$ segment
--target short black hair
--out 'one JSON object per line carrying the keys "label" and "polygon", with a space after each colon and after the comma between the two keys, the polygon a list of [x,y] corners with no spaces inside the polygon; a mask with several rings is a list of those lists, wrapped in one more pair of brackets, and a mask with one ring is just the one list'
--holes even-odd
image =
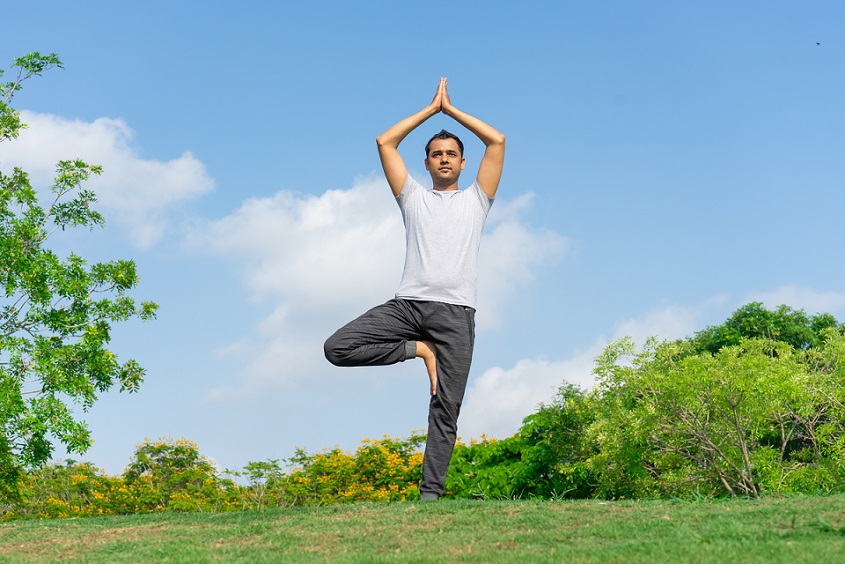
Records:
{"label": "short black hair", "polygon": [[444,129],[438,133],[433,136],[428,142],[425,147],[426,158],[428,158],[430,145],[436,139],[453,139],[457,142],[459,149],[461,157],[463,157],[464,151],[464,146],[461,140],[455,135]]}

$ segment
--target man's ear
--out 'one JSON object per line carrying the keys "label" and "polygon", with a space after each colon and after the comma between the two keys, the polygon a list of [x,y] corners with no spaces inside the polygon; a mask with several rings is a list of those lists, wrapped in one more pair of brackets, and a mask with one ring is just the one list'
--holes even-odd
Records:
{"label": "man's ear", "polygon": [[466,163],[466,159],[462,157],[461,162],[461,170],[465,170],[464,169]]}
{"label": "man's ear", "polygon": [[429,171],[429,160],[427,156],[424,161],[425,170],[428,171]]}

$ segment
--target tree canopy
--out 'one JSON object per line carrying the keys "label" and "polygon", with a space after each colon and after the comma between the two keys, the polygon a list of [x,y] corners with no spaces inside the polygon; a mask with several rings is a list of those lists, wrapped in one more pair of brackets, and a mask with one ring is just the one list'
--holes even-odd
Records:
{"label": "tree canopy", "polygon": [[803,350],[820,345],[824,341],[823,332],[827,327],[842,330],[843,326],[830,313],[821,313],[809,317],[803,310],[795,310],[783,304],[773,310],[766,309],[761,302],[751,302],[738,309],[723,324],[706,328],[696,333],[692,341],[694,352],[708,352],[713,354],[725,347],[738,345],[742,339],[765,338],[786,343],[798,350]]}
{"label": "tree canopy", "polygon": [[653,337],[640,348],[628,337],[610,343],[595,361],[596,386],[587,392],[565,383],[551,405],[543,405],[524,420],[521,430],[512,437],[456,447],[447,483],[447,493],[459,497],[561,497],[636,498],[670,496],[759,496],[767,492],[827,492],[845,489],[845,328],[829,313],[810,315],[783,305],[771,310],[756,301],[739,308],[724,323],[701,330],[688,339],[662,342]]}
{"label": "tree canopy", "polygon": [[[0,494],[15,496],[17,480],[23,468],[40,465],[52,456],[54,438],[64,444],[69,452],[84,453],[92,442],[87,424],[75,417],[68,401],[89,410],[100,394],[119,384],[121,391],[137,392],[144,376],[144,369],[133,359],[121,362],[108,348],[113,323],[136,318],[147,320],[154,318],[158,305],[149,301],[136,302],[129,293],[140,282],[135,263],[129,259],[91,264],[75,253],[61,258],[48,245],[49,238],[74,227],[92,229],[104,225],[104,217],[95,210],[96,195],[82,186],[91,176],[103,173],[101,167],[76,159],[59,161],[52,185],[39,190],[32,186],[28,173],[15,166],[10,173],[0,172],[0,429]],[[15,79],[0,84],[0,145],[14,141],[25,126],[12,104],[24,81],[53,68],[63,68],[56,54],[42,55],[36,52],[14,59]]]}

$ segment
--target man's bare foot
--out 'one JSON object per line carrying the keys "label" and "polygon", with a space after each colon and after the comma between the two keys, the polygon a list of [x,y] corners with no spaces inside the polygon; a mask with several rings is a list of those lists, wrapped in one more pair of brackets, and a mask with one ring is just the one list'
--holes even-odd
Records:
{"label": "man's bare foot", "polygon": [[416,346],[416,356],[423,359],[430,379],[430,395],[435,396],[437,388],[436,357],[435,347],[432,341],[417,341]]}

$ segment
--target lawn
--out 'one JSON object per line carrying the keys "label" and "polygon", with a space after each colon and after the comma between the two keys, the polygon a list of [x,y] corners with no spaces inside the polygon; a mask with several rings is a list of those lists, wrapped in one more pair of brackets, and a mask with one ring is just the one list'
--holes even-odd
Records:
{"label": "lawn", "polygon": [[260,562],[299,561],[364,562],[382,561],[573,562],[845,562],[845,495],[708,502],[641,501],[453,501],[343,505],[313,508],[289,508],[239,513],[166,514],[0,523],[0,562],[44,562],[60,560],[95,562],[198,562],[210,560]]}

